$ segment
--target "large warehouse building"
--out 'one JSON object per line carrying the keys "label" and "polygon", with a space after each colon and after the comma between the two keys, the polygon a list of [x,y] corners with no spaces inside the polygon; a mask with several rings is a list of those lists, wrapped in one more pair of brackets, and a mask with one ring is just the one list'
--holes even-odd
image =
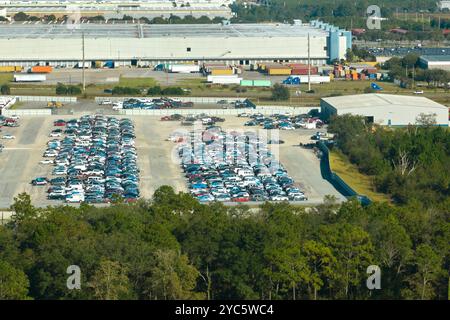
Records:
{"label": "large warehouse building", "polygon": [[359,95],[354,95],[330,97],[321,99],[321,111],[325,119],[328,119],[334,115],[352,114],[366,117],[367,121],[382,125],[397,126],[402,126],[417,124],[417,118],[422,114],[431,115],[435,115],[437,125],[444,126],[448,126],[449,122],[449,111],[447,107],[424,97],[420,97],[385,94],[361,94]]}
{"label": "large warehouse building", "polygon": [[421,56],[419,60],[420,65],[425,68],[428,69],[441,69],[450,71],[450,55],[427,55],[425,56]]}
{"label": "large warehouse building", "polygon": [[43,65],[73,67],[82,61],[84,47],[85,60],[93,65],[98,61],[113,61],[116,65],[151,65],[167,62],[225,61],[231,64],[249,65],[259,62],[308,62],[308,34],[310,39],[310,55],[312,64],[322,65],[331,60],[344,58],[347,48],[351,48],[351,33],[317,21],[307,24],[298,23],[290,24],[230,24],[226,22],[219,24],[182,25],[178,24],[165,25],[145,24],[78,24],[74,25],[56,24],[0,24],[0,65],[15,65],[30,66],[38,64]]}

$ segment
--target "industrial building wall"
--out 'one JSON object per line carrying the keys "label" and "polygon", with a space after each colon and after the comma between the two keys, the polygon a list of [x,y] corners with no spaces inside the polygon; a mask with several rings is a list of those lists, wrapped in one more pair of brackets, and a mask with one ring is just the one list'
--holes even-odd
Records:
{"label": "industrial building wall", "polygon": [[419,65],[424,68],[429,69],[441,69],[450,71],[450,60],[434,61],[429,61],[428,59],[421,57],[419,60]]}
{"label": "industrial building wall", "polygon": [[441,62],[428,62],[427,64],[427,68],[430,69],[441,69],[445,70],[450,71],[450,61],[443,61]]}
{"label": "industrial building wall", "polygon": [[337,109],[337,114],[340,115],[350,113],[355,115],[359,115],[367,117],[374,117],[374,123],[382,125],[403,126],[411,124],[416,124],[416,118],[422,113],[426,114],[435,113],[438,126],[439,125],[448,126],[448,108],[440,108],[414,107],[395,105],[388,107],[382,107],[378,106],[370,107],[353,108],[349,109],[341,108]]}
{"label": "industrial building wall", "polygon": [[347,47],[347,37],[345,36],[340,36],[339,39],[339,59],[346,59]]}
{"label": "industrial building wall", "polygon": [[320,102],[321,111],[321,115],[322,119],[327,121],[333,116],[337,114],[337,112],[335,108],[331,105],[325,101],[321,99]]}
{"label": "industrial building wall", "polygon": [[[176,37],[152,38],[85,38],[85,60],[109,60],[142,59],[162,60],[167,59],[190,59],[194,60],[211,59],[240,59],[244,58],[251,59],[277,58],[284,59],[307,57],[307,37],[301,37],[194,37],[190,38]],[[0,61],[29,61],[82,60],[82,40],[76,38],[54,39],[46,39],[38,38],[22,39],[13,38],[9,39],[0,39]],[[311,59],[327,59],[326,41],[325,37],[311,37]]]}

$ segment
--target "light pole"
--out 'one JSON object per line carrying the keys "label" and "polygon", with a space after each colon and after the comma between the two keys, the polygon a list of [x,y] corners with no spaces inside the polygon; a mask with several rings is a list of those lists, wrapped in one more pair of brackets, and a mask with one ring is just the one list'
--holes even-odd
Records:
{"label": "light pole", "polygon": [[85,92],[85,87],[86,89],[85,80],[85,36],[83,31],[82,34],[82,87],[83,95]]}

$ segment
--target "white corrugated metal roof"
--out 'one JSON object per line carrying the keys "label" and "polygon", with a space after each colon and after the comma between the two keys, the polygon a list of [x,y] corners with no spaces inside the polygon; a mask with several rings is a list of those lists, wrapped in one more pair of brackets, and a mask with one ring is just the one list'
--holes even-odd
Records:
{"label": "white corrugated metal roof", "polygon": [[337,110],[355,109],[360,108],[371,107],[375,108],[382,107],[396,106],[421,107],[443,109],[447,109],[447,107],[424,97],[402,95],[384,94],[379,94],[375,93],[373,94],[365,94],[341,96],[322,98],[322,100],[333,106]]}
{"label": "white corrugated metal roof", "polygon": [[[207,36],[216,37],[297,37],[306,37],[308,33],[313,37],[318,36],[325,37],[328,32],[305,25],[276,24],[233,24],[225,26],[221,24],[187,24],[189,25],[178,24],[156,25],[158,24],[142,25],[144,37],[163,37],[167,36],[174,37],[203,37]],[[83,32],[86,38],[91,37],[101,38],[105,37],[134,38],[138,36],[138,31],[137,24],[91,24],[64,25],[54,24],[8,24],[0,25],[0,38],[58,38],[80,38]]]}

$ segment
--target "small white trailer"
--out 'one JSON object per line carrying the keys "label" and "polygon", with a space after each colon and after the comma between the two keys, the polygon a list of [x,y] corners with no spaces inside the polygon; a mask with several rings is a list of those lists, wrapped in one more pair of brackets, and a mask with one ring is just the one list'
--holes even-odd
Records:
{"label": "small white trailer", "polygon": [[46,81],[46,75],[44,74],[14,74],[14,82],[39,82]]}

